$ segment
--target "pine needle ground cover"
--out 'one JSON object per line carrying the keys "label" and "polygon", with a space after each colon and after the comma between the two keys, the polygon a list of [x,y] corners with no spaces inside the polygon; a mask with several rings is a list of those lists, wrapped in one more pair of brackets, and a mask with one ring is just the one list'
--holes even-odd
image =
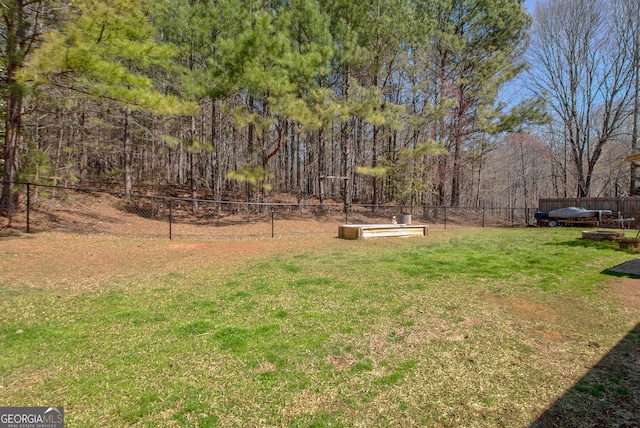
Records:
{"label": "pine needle ground cover", "polygon": [[[288,426],[523,426],[553,420],[594,421],[594,413],[616,405],[618,422],[633,421],[638,412],[640,358],[638,280],[608,275],[606,269],[638,257],[613,243],[581,240],[579,229],[493,229],[433,231],[425,238],[346,241],[334,237],[227,243],[121,239],[48,234],[0,239],[0,406],[64,406],[68,426]],[[593,366],[614,355],[616,370],[597,372]]]}

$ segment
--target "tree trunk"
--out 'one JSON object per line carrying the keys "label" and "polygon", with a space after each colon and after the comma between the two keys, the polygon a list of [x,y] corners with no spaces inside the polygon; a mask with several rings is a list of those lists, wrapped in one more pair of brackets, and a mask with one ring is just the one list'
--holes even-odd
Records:
{"label": "tree trunk", "polygon": [[[376,168],[378,164],[378,139],[379,127],[374,125],[373,129],[372,142],[372,167]],[[372,185],[373,197],[373,212],[377,212],[379,203],[378,180],[376,176],[374,176]]]}
{"label": "tree trunk", "polygon": [[130,134],[130,122],[131,110],[128,106],[125,110],[124,123],[123,148],[123,166],[124,174],[125,194],[128,199],[132,192],[132,144]]}
{"label": "tree trunk", "polygon": [[523,188],[524,198],[524,204],[525,212],[528,212],[529,204],[528,205],[529,195],[528,178],[526,174],[526,168],[524,151],[522,130],[521,128],[518,133],[519,147],[519,156],[521,172],[521,176]]}
{"label": "tree trunk", "polygon": [[460,161],[460,149],[461,144],[460,140],[458,136],[456,136],[455,139],[453,157],[453,166],[451,186],[451,194],[450,205],[454,207],[459,206],[460,200],[460,176],[461,172]]}
{"label": "tree trunk", "polygon": [[[341,158],[341,174],[343,178],[342,192],[345,209],[351,204],[351,169],[352,143],[348,132],[350,119],[348,119],[340,124],[340,136]],[[349,100],[350,88],[350,70],[346,69],[344,74],[343,93],[344,100]]]}
{"label": "tree trunk", "polygon": [[[88,177],[88,151],[87,142],[83,140],[81,144],[82,145],[81,150],[80,165],[80,182],[85,183]],[[86,126],[85,121],[85,114],[84,110],[81,114],[80,123],[80,129],[84,131]]]}
{"label": "tree trunk", "polygon": [[20,52],[21,34],[24,30],[24,20],[23,5],[21,0],[16,0],[12,5],[8,5],[3,13],[6,26],[5,45],[7,95],[5,100],[6,104],[5,135],[3,151],[3,157],[4,163],[2,181],[3,179],[2,194],[0,201],[0,209],[6,211],[10,222],[14,207],[11,192],[11,186],[16,180],[19,169],[19,152],[22,117],[22,94],[17,84],[15,76],[22,63],[23,58]]}
{"label": "tree trunk", "polygon": [[351,173],[352,175],[351,160],[352,153],[351,140],[348,135],[349,123],[341,123],[341,132],[340,136],[341,142],[342,171],[341,172],[343,179],[343,202],[346,207],[351,205],[352,196],[351,195]]}
{"label": "tree trunk", "polygon": [[324,176],[326,176],[325,157],[325,143],[324,130],[321,128],[318,132],[318,151],[319,149],[318,158],[318,188],[319,192],[320,204],[323,208],[325,201]]}
{"label": "tree trunk", "polygon": [[297,195],[297,188],[298,184],[296,171],[300,164],[297,161],[297,155],[295,143],[295,136],[292,134],[288,141],[289,147],[290,171],[289,169],[289,190],[293,192],[294,188]]}
{"label": "tree trunk", "polygon": [[[638,40],[638,35],[635,36],[633,52],[634,56],[633,60],[634,66],[634,96],[632,122],[632,154],[638,153],[638,121],[640,113],[640,46],[640,40]],[[632,161],[631,164],[631,177],[630,196],[636,196],[640,195],[640,162]]]}
{"label": "tree trunk", "polygon": [[[192,204],[192,213],[198,213],[197,188],[196,165],[196,157],[195,149],[192,147],[189,151],[189,174],[190,174],[189,178],[191,190]],[[196,138],[196,119],[194,115],[191,115],[190,120],[190,144],[194,145]]]}
{"label": "tree trunk", "polygon": [[0,209],[7,211],[7,216],[10,220],[14,210],[14,202],[11,193],[11,187],[12,183],[16,182],[19,169],[20,160],[19,153],[22,118],[22,95],[15,88],[15,83],[9,85],[9,95],[7,99],[7,108],[5,127],[5,142],[3,154],[4,163],[3,188]]}
{"label": "tree trunk", "polygon": [[296,156],[296,189],[297,201],[299,205],[302,198],[302,171],[303,171],[301,151],[301,144],[299,134],[293,134],[293,138],[295,142],[296,152],[295,150]]}
{"label": "tree trunk", "polygon": [[[22,126],[22,96],[17,93],[9,94],[7,101],[7,118],[5,124],[4,167],[4,173],[2,177],[3,182],[2,187],[2,197],[0,205],[1,209],[6,211],[10,223],[15,208],[15,204],[11,192],[11,187],[12,183],[16,182],[20,168],[20,134]],[[9,92],[14,92],[10,88]]]}
{"label": "tree trunk", "polygon": [[43,0],[10,0],[1,2],[0,13],[5,25],[2,32],[3,45],[0,49],[4,58],[4,72],[5,76],[3,88],[5,92],[4,105],[6,114],[2,155],[3,155],[2,193],[0,197],[0,210],[6,211],[10,222],[15,206],[11,192],[11,183],[18,179],[20,167],[20,161],[22,122],[24,110],[23,101],[23,92],[16,80],[16,74],[31,51],[36,47],[42,26],[40,20],[47,2]]}
{"label": "tree trunk", "polygon": [[[60,167],[60,163],[62,154],[62,147],[64,139],[64,114],[61,110],[58,117],[59,125],[57,143],[56,157],[54,162],[54,166],[53,175],[54,173],[53,182],[53,186],[58,186],[58,172]],[[56,188],[54,187],[52,191],[54,198],[56,194]]]}
{"label": "tree trunk", "polygon": [[221,158],[221,144],[219,144],[218,128],[217,123],[217,105],[216,101],[212,99],[211,128],[211,144],[214,150],[213,157],[214,155],[213,188],[213,200],[217,199],[221,200],[221,187],[222,181]]}

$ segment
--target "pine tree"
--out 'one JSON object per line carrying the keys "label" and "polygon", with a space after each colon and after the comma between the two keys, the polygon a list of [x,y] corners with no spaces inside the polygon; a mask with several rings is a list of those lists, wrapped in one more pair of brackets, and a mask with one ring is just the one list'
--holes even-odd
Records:
{"label": "pine tree", "polygon": [[152,77],[154,70],[170,67],[172,57],[178,53],[173,46],[157,41],[154,27],[150,24],[149,17],[155,2],[151,1],[117,0],[110,2],[95,0],[80,0],[69,10],[60,29],[48,32],[44,37],[44,41],[22,71],[20,77],[22,81],[36,85],[53,85],[91,97],[110,100],[120,106],[123,112],[123,161],[125,192],[129,196],[132,188],[131,129],[131,115],[135,110],[150,111],[160,114],[188,114],[198,109],[196,104],[182,101],[178,95],[161,93],[155,86]]}
{"label": "pine tree", "polygon": [[254,0],[250,0],[233,5],[230,15],[234,30],[219,35],[215,56],[217,67],[214,71],[214,80],[224,82],[223,87],[230,93],[234,93],[242,101],[229,110],[238,126],[247,130],[247,147],[248,161],[252,166],[268,169],[269,161],[281,150],[286,127],[290,124],[309,129],[318,125],[318,115],[312,110],[322,92],[318,90],[319,78],[326,72],[331,53],[330,37],[317,4],[313,1],[296,0],[285,4],[275,4]]}
{"label": "pine tree", "polygon": [[431,137],[440,142],[449,150],[449,155],[441,159],[439,185],[439,204],[446,204],[446,181],[450,180],[450,204],[456,206],[460,203],[461,175],[463,164],[464,144],[474,136],[491,130],[491,123],[496,121],[502,107],[497,101],[499,92],[505,83],[512,79],[522,70],[524,65],[520,58],[530,19],[519,0],[440,0],[419,2],[418,10],[434,19],[434,27],[429,33],[430,40],[421,62],[431,71],[427,78],[436,83],[431,93],[433,121]]}
{"label": "pine tree", "polygon": [[3,0],[0,9],[2,16],[0,27],[0,34],[3,42],[0,46],[0,91],[2,95],[4,127],[4,135],[2,164],[0,168],[2,172],[2,194],[0,198],[0,210],[6,211],[10,219],[14,206],[11,195],[11,183],[15,182],[20,170],[20,159],[23,146],[21,137],[24,108],[24,100],[26,88],[19,82],[17,76],[26,61],[37,46],[42,29],[49,25],[52,15],[46,0]]}

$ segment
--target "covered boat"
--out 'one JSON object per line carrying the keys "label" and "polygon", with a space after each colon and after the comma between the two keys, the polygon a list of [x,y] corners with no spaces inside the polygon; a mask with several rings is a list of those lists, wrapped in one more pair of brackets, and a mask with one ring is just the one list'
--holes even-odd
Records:
{"label": "covered boat", "polygon": [[548,218],[568,219],[589,218],[596,217],[600,219],[603,215],[611,215],[612,212],[609,210],[588,210],[583,208],[573,207],[568,207],[560,209],[551,211],[548,214]]}

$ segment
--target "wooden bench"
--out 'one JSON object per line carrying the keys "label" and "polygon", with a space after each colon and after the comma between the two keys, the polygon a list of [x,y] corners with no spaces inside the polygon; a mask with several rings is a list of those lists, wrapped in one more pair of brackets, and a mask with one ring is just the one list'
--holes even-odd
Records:
{"label": "wooden bench", "polygon": [[379,237],[399,237],[428,236],[428,225],[394,224],[352,224],[339,226],[339,238],[346,239],[363,239]]}

